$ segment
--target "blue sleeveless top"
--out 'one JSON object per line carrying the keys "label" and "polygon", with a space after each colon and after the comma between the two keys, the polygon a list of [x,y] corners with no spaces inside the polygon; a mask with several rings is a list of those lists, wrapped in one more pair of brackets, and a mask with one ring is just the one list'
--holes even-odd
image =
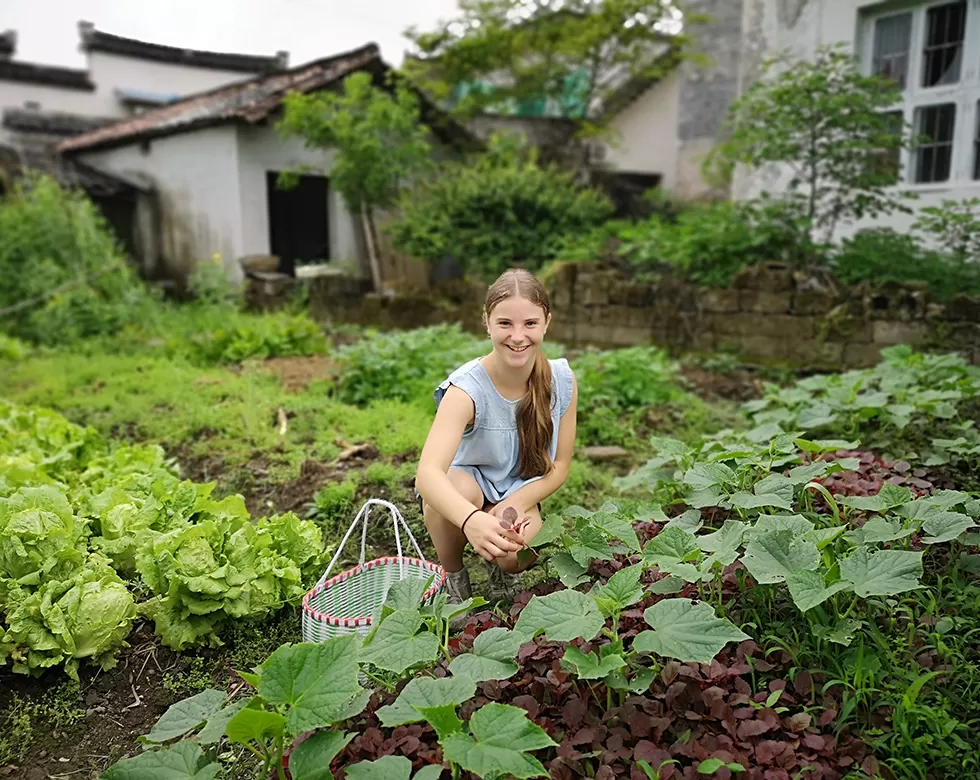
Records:
{"label": "blue sleeveless top", "polygon": [[[521,479],[515,476],[519,459],[519,442],[516,421],[516,412],[519,400],[506,400],[497,390],[480,359],[474,359],[454,371],[434,392],[435,401],[438,406],[451,384],[460,388],[474,401],[475,413],[473,425],[466,429],[451,466],[469,473],[480,486],[488,502],[499,503],[527,484],[541,478]],[[550,360],[552,372],[551,414],[554,432],[548,453],[553,460],[556,456],[561,416],[565,413],[571,402],[573,387],[572,371],[566,359]]]}

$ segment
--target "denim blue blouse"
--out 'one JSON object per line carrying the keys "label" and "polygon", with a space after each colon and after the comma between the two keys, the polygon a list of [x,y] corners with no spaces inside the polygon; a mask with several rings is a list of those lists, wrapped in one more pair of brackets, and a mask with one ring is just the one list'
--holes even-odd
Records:
{"label": "denim blue blouse", "polygon": [[[464,433],[451,467],[470,473],[480,486],[488,502],[499,503],[527,484],[541,478],[521,479],[515,476],[519,458],[519,442],[516,421],[516,412],[519,401],[506,399],[497,390],[480,359],[474,359],[454,371],[433,393],[437,407],[451,384],[460,388],[473,400],[475,411],[474,423]],[[573,388],[573,373],[566,359],[549,360],[553,376],[551,407],[553,435],[549,450],[552,460],[556,456],[561,418],[570,405]]]}

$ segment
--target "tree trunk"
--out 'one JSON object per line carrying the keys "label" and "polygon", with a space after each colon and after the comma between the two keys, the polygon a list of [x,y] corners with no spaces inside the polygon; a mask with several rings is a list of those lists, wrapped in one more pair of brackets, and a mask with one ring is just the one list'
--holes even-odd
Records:
{"label": "tree trunk", "polygon": [[373,285],[376,292],[382,292],[382,286],[383,282],[381,273],[380,260],[378,256],[376,236],[373,214],[373,210],[366,206],[362,205],[361,210],[361,218],[364,231],[367,250]]}

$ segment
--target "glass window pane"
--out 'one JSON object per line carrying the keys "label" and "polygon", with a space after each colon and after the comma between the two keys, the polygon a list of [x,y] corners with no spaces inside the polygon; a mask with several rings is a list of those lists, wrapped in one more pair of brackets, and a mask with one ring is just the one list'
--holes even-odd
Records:
{"label": "glass window pane", "polygon": [[923,61],[922,87],[929,87],[959,83],[966,23],[967,4],[965,0],[959,1],[927,9]]}
{"label": "glass window pane", "polygon": [[904,13],[879,19],[875,22],[872,72],[876,75],[881,75],[894,80],[899,87],[904,89],[906,84],[911,43],[912,13]]}
{"label": "glass window pane", "polygon": [[914,181],[918,183],[943,182],[950,179],[956,110],[955,104],[949,103],[922,107],[916,110],[914,127],[916,139]]}

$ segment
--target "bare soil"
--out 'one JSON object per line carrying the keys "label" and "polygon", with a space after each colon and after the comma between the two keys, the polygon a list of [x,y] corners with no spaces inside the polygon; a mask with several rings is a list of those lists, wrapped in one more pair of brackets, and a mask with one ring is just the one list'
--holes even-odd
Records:
{"label": "bare soil", "polygon": [[[76,705],[85,711],[85,717],[75,725],[62,728],[52,727],[43,717],[33,720],[28,752],[24,761],[0,768],[0,776],[25,780],[46,780],[50,778],[74,778],[80,780],[98,777],[106,767],[136,748],[136,738],[146,732],[171,704],[183,697],[169,692],[162,682],[166,673],[177,673],[184,662],[174,653],[160,646],[152,633],[152,623],[143,622],[129,638],[131,647],[120,652],[118,667],[106,672],[82,668],[80,698]],[[0,716],[12,706],[15,696],[24,701],[38,701],[66,679],[60,671],[54,671],[37,678],[0,672]]]}
{"label": "bare soil", "polygon": [[298,357],[270,358],[262,364],[262,369],[274,373],[278,378],[283,388],[288,392],[301,392],[307,389],[314,380],[334,378],[337,368],[333,360],[324,356],[313,356],[311,357]]}
{"label": "bare soil", "polygon": [[681,376],[691,384],[694,392],[707,401],[722,399],[740,403],[761,396],[763,388],[763,380],[751,372],[744,370],[739,370],[724,374],[712,372],[697,366],[683,365],[680,371]]}

